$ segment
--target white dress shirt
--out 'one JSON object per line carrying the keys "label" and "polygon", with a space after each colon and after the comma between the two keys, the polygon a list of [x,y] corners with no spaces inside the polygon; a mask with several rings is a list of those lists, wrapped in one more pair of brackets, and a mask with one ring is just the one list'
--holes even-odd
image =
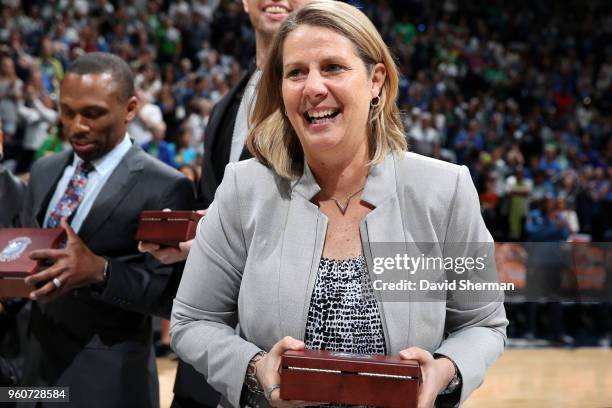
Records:
{"label": "white dress shirt", "polygon": [[249,127],[249,117],[252,111],[256,94],[255,92],[258,83],[261,77],[262,71],[257,69],[250,78],[244,90],[235,121],[231,145],[229,161],[230,163],[239,161],[247,139]]}
{"label": "white dress shirt", "polygon": [[[123,140],[108,153],[102,157],[92,162],[94,169],[89,173],[82,200],[71,222],[71,227],[78,233],[82,224],[86,218],[94,203],[98,195],[114,170],[128,151],[132,145],[128,135],[126,134]],[[72,164],[66,167],[62,176],[57,185],[54,193],[47,209],[44,221],[44,225],[46,226],[52,211],[62,197],[77,167],[83,160],[75,154]]]}

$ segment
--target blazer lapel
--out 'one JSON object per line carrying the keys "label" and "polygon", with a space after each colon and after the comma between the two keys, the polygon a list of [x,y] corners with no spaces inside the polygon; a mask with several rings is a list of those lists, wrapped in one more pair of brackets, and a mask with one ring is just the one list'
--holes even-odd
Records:
{"label": "blazer lapel", "polygon": [[106,182],[96,199],[81,227],[79,234],[85,243],[99,229],[137,181],[138,177],[134,173],[142,171],[144,164],[141,157],[138,154],[140,149],[133,145],[120,162]]}
{"label": "blazer lapel", "polygon": [[[327,217],[319,211],[318,207],[310,201],[320,190],[307,165],[305,165],[304,175],[294,184],[291,192],[292,196],[287,217],[287,223],[284,229],[283,246],[281,254],[279,284],[279,296],[281,331],[280,335],[289,335],[297,339],[304,339],[306,319],[320,258],[322,253],[327,225]],[[307,288],[305,292],[301,288]]]}
{"label": "blazer lapel", "polygon": [[[377,279],[387,282],[399,281],[398,272],[387,271],[379,275],[373,273],[373,259],[378,258],[386,258],[405,253],[408,249],[406,242],[412,242],[402,214],[397,192],[395,157],[390,153],[384,162],[371,169],[361,200],[371,203],[376,208],[367,215],[360,225],[360,230],[364,253],[372,282]],[[409,330],[405,330],[411,322],[411,313],[409,291],[401,291],[401,298],[396,298],[397,294],[389,291],[375,291],[379,306],[385,332],[387,354],[395,354],[401,350],[405,344],[409,344]]]}

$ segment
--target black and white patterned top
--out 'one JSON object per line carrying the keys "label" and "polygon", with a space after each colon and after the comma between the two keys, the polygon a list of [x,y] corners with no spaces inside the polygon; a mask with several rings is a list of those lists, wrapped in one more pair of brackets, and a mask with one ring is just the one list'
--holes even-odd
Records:
{"label": "black and white patterned top", "polygon": [[311,298],[309,311],[306,324],[305,339],[306,348],[344,352],[357,353],[385,354],[385,339],[380,314],[367,269],[365,259],[362,255],[358,257],[344,260],[337,260],[322,258],[319,265],[318,273]]}

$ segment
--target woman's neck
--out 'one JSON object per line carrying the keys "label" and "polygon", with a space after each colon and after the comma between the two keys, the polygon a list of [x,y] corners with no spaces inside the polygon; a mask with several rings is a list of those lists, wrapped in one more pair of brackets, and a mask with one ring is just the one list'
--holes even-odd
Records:
{"label": "woman's neck", "polygon": [[330,157],[331,158],[322,158],[318,157],[307,160],[309,166],[321,189],[319,196],[320,199],[328,199],[332,197],[345,197],[353,194],[360,189],[364,187],[369,170],[368,162],[370,161],[367,145],[363,148],[359,149],[356,154]]}

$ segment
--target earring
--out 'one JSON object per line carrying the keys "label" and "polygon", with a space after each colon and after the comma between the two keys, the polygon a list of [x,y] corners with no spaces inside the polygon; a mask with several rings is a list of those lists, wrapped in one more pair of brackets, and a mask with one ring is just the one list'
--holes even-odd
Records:
{"label": "earring", "polygon": [[380,98],[381,97],[377,96],[372,99],[370,105],[372,106],[370,107],[375,107],[379,106],[380,102]]}

